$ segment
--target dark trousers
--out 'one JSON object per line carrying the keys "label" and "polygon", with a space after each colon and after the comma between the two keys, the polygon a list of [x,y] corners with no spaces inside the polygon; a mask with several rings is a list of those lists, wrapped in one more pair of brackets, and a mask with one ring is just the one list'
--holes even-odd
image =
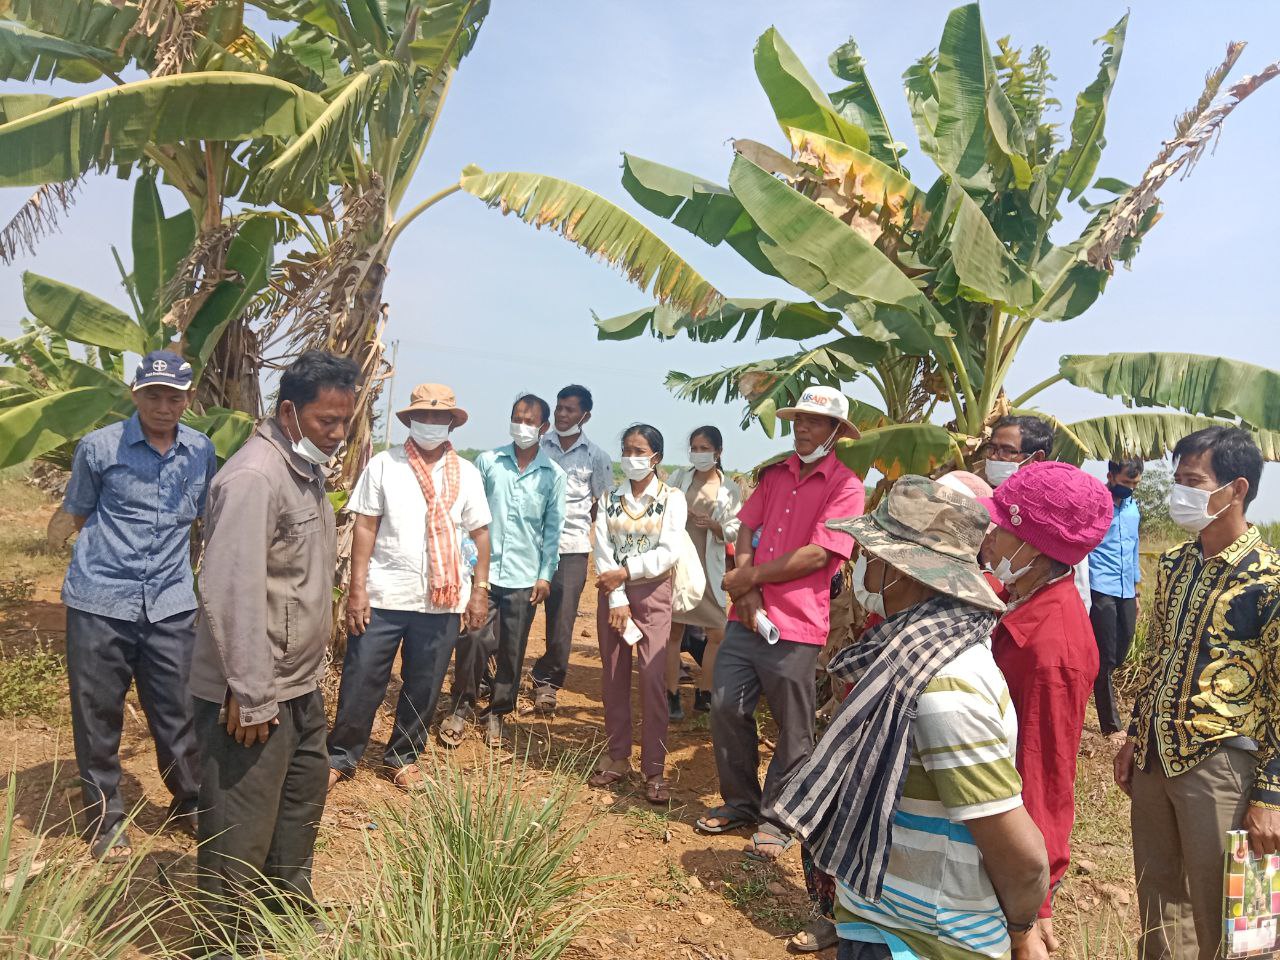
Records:
{"label": "dark trousers", "polygon": [[198,761],[188,685],[194,637],[195,610],[156,622],[120,620],[68,608],[66,645],[74,748],[82,786],[86,836],[92,839],[98,832],[118,829],[125,815],[119,788],[121,776],[119,753],[127,691],[134,681],[154,741],[159,771],[179,810],[185,812],[195,808],[199,789]]}
{"label": "dark trousers", "polygon": [[352,775],[367,746],[376,714],[384,699],[397,652],[401,655],[402,686],[397,703],[393,730],[384,755],[384,764],[395,769],[416,763],[427,741],[428,731],[459,630],[460,615],[373,609],[363,635],[349,635],[340,684],[337,714],[328,741],[329,765],[345,775]]}
{"label": "dark trousers", "polygon": [[496,663],[488,713],[503,716],[514,711],[518,693],[521,671],[535,608],[530,601],[532,588],[506,588],[493,585],[489,591],[487,619],[479,629],[464,632],[458,640],[452,700],[455,713],[466,705],[475,706],[479,684],[488,658],[494,655]]}
{"label": "dark trousers", "polygon": [[546,651],[533,665],[531,671],[535,683],[560,688],[565,685],[576,619],[587,576],[588,554],[561,554],[556,572],[551,582],[550,592],[545,604],[546,632]]}
{"label": "dark trousers", "polygon": [[1107,735],[1123,729],[1116,705],[1112,674],[1126,660],[1135,631],[1137,606],[1136,598],[1117,598],[1092,590],[1090,617],[1099,652],[1100,668],[1094,686],[1094,700],[1102,732]]}
{"label": "dark trousers", "polygon": [[221,705],[198,699],[194,702],[195,727],[203,761],[198,832],[198,888],[207,898],[214,923],[223,927],[223,936],[243,936],[242,916],[234,904],[247,895],[269,898],[292,896],[313,901],[311,877],[314,846],[326,798],[328,758],[325,748],[326,718],[322,694],[317,691],[279,703],[278,725],[271,726],[267,741],[246,748],[229,735],[219,717]]}
{"label": "dark trousers", "polygon": [[869,943],[840,939],[836,960],[890,960],[892,954],[890,949],[887,945],[880,943]]}
{"label": "dark trousers", "polygon": [[[773,645],[735,621],[730,622],[715,662],[711,702],[710,725],[723,803],[740,816],[755,822],[767,821],[782,829],[770,814],[785,780],[810,756],[813,747],[816,700],[815,669],[822,646],[790,642],[784,639]],[[755,710],[763,693],[778,728],[777,745],[762,788],[758,776],[759,758]]]}

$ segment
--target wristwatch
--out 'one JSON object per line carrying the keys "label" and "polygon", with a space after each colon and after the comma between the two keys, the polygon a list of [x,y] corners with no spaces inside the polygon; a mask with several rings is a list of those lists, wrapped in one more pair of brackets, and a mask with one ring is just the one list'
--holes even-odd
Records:
{"label": "wristwatch", "polygon": [[473,582],[473,587],[483,589],[486,591],[490,591],[490,582],[483,580],[477,580]]}
{"label": "wristwatch", "polygon": [[1006,918],[1006,926],[1009,933],[1027,933],[1034,929],[1038,918],[1034,918],[1030,921],[1025,923],[1016,923]]}

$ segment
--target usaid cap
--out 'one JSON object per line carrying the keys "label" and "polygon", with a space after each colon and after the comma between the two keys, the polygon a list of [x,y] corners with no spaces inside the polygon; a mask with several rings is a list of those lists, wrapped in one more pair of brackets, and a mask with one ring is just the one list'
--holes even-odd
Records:
{"label": "usaid cap", "polygon": [[793,406],[780,408],[775,412],[778,418],[793,421],[798,413],[810,413],[830,418],[838,421],[845,433],[855,439],[860,438],[860,432],[848,416],[849,407],[847,398],[837,389],[823,386],[810,386],[805,389],[797,403]]}
{"label": "usaid cap", "polygon": [[136,370],[132,388],[136,390],[148,386],[161,385],[184,391],[190,390],[193,379],[192,366],[180,356],[170,351],[159,350],[148,353],[143,359]]}

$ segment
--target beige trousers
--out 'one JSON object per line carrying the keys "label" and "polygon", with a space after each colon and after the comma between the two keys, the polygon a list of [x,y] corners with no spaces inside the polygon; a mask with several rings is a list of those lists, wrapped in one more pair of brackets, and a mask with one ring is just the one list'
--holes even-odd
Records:
{"label": "beige trousers", "polygon": [[1223,928],[1223,881],[1226,831],[1240,828],[1247,806],[1256,763],[1253,753],[1224,746],[1188,772],[1169,778],[1153,762],[1153,771],[1134,770],[1131,813],[1134,859],[1142,930],[1139,942],[1139,960],[1217,960]]}

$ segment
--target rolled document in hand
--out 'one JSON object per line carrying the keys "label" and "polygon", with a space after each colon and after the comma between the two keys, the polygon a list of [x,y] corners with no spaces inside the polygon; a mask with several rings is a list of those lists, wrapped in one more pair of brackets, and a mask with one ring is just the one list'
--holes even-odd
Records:
{"label": "rolled document in hand", "polygon": [[625,642],[632,646],[636,645],[643,637],[643,633],[633,620],[628,618],[625,630],[622,635]]}
{"label": "rolled document in hand", "polygon": [[756,620],[756,631],[770,644],[776,644],[780,638],[780,631],[767,616],[763,609],[757,611]]}

